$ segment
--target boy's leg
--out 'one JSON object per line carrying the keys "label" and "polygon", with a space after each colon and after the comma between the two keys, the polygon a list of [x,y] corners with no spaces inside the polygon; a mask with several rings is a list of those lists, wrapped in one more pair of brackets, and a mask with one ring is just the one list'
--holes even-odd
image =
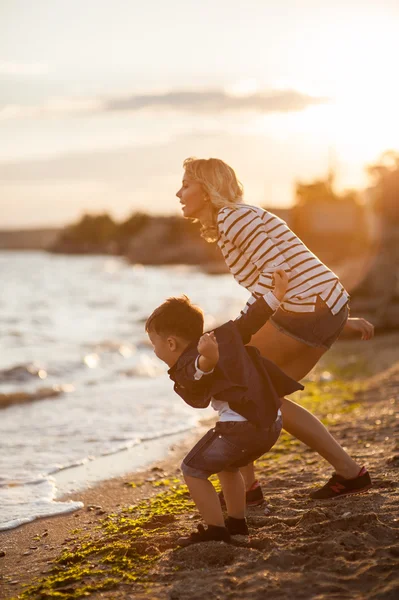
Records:
{"label": "boy's leg", "polygon": [[206,524],[221,527],[225,526],[223,515],[219,499],[215,489],[210,481],[206,479],[194,477],[183,473],[185,481],[189,489],[192,498]]}
{"label": "boy's leg", "polygon": [[226,504],[228,516],[237,519],[244,519],[246,506],[245,485],[244,480],[240,472],[241,471],[221,471],[218,475],[222,488],[224,497]]}

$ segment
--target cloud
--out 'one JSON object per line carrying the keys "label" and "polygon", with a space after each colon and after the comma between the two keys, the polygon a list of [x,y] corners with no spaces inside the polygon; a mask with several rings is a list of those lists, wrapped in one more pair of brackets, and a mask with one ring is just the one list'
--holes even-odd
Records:
{"label": "cloud", "polygon": [[49,70],[48,65],[41,63],[20,63],[12,62],[0,61],[0,75],[23,76],[34,76],[46,74]]}
{"label": "cloud", "polygon": [[265,92],[259,92],[243,96],[232,95],[220,90],[209,90],[207,91],[174,91],[163,94],[145,95],[135,95],[125,98],[114,99],[105,103],[105,110],[110,111],[138,110],[146,108],[183,110],[206,113],[248,110],[263,112],[288,112],[302,110],[310,105],[326,102],[326,98],[316,98],[294,90],[273,90]]}
{"label": "cloud", "polygon": [[222,90],[201,90],[187,91],[177,90],[164,93],[132,95],[122,97],[89,99],[60,99],[52,100],[41,106],[30,106],[8,105],[0,109],[0,119],[46,117],[63,115],[68,116],[90,114],[103,114],[119,112],[136,112],[141,110],[174,111],[182,111],[200,114],[217,114],[229,112],[252,111],[267,113],[300,111],[310,106],[328,102],[327,98],[311,96],[295,90],[272,90],[243,95],[235,95]]}

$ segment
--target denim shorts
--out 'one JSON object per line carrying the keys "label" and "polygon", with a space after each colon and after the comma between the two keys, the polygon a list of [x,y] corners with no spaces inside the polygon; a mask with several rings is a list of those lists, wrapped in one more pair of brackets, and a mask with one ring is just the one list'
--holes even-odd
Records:
{"label": "denim shorts", "polygon": [[282,419],[280,414],[272,426],[266,429],[259,427],[248,421],[233,421],[219,422],[201,438],[183,460],[181,467],[183,474],[202,479],[208,479],[210,475],[225,471],[236,471],[240,468],[252,462],[271,449],[278,439],[282,426]]}
{"label": "denim shorts", "polygon": [[339,336],[345,326],[347,320],[349,315],[348,303],[334,316],[328,306],[318,297],[316,302],[315,311],[311,312],[301,313],[288,311],[280,307],[269,321],[281,332],[311,347],[318,347],[329,349]]}

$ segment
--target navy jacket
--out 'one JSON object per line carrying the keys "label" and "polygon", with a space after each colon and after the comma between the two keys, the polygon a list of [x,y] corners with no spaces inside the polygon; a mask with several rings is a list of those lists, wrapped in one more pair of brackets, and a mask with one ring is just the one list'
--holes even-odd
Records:
{"label": "navy jacket", "polygon": [[276,420],[278,408],[281,404],[280,398],[295,391],[304,389],[302,385],[285,375],[281,369],[272,362],[262,357],[257,348],[245,345],[274,313],[262,297],[249,307],[247,312],[235,321],[229,321],[214,330],[219,347],[219,360],[212,373],[195,380],[194,375],[196,371],[195,363],[198,356],[197,345],[198,341],[189,345],[168,372],[170,377],[174,382],[174,389],[188,405],[197,408],[206,408],[213,399],[228,402],[230,408],[248,420],[262,427],[268,427]]}

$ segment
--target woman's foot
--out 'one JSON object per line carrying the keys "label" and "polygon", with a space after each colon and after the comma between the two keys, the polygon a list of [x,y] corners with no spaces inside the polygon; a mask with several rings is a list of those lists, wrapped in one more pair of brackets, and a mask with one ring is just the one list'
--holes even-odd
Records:
{"label": "woman's foot", "polygon": [[335,473],[333,475],[327,483],[322,487],[310,494],[311,498],[316,499],[329,499],[350,494],[355,494],[367,491],[372,485],[371,479],[369,474],[365,467],[362,468],[356,477],[347,479]]}
{"label": "woman's foot", "polygon": [[177,541],[177,545],[184,547],[194,544],[202,542],[213,541],[223,541],[229,544],[231,540],[229,531],[226,527],[222,527],[210,525],[205,529],[203,525],[198,525],[197,531],[193,532],[188,536],[180,537]]}

